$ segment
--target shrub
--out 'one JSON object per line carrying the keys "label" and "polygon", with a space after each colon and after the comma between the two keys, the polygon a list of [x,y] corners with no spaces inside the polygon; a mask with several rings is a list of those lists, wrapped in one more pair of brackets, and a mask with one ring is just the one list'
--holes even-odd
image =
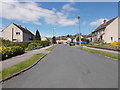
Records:
{"label": "shrub", "polygon": [[48,41],[41,41],[40,44],[42,47],[49,46],[50,42]]}
{"label": "shrub", "polygon": [[109,44],[112,46],[120,46],[120,41],[116,41],[112,43]]}
{"label": "shrub", "polygon": [[26,49],[26,50],[30,50],[39,49],[42,47],[39,43],[30,43]]}
{"label": "shrub", "polygon": [[28,50],[36,49],[37,45],[37,43],[30,43],[27,48],[28,48]]}
{"label": "shrub", "polygon": [[35,41],[34,42],[34,43],[38,43],[39,45],[43,47],[51,45],[50,44],[50,42],[48,41],[41,41],[37,40]]}
{"label": "shrub", "polygon": [[1,39],[2,43],[2,46],[10,47],[13,46],[20,46],[25,49],[26,48],[27,48],[30,43],[34,41],[29,41],[17,42],[12,42],[8,40]]}
{"label": "shrub", "polygon": [[24,49],[22,47],[18,46],[14,46],[10,47],[0,46],[0,54],[2,54],[2,58],[3,60],[13,56],[18,55],[24,53]]}

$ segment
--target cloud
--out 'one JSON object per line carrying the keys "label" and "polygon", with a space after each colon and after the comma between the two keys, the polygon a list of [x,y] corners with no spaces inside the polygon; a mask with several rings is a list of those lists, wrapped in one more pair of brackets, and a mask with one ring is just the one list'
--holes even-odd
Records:
{"label": "cloud", "polygon": [[34,2],[28,2],[24,3],[16,2],[3,2],[2,5],[2,14],[0,11],[1,16],[2,15],[1,17],[9,20],[14,20],[19,21],[25,23],[33,23],[38,25],[42,25],[42,22],[40,21],[41,19],[46,23],[52,25],[67,26],[73,25],[77,22],[76,21],[75,19],[71,19],[67,18],[70,17],[66,15],[65,12],[58,12],[57,9],[54,8],[50,10],[48,9],[43,8],[36,3]]}
{"label": "cloud", "polygon": [[62,9],[65,10],[70,11],[74,11],[78,10],[70,5],[72,4],[66,4],[64,5],[63,5]]}
{"label": "cloud", "polygon": [[104,18],[102,18],[95,21],[92,21],[90,24],[90,26],[98,26],[104,23],[104,20],[108,21],[110,19]]}

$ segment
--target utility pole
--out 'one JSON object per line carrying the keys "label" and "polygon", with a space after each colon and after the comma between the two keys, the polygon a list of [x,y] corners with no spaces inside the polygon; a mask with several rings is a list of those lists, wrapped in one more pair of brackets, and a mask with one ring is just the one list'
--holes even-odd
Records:
{"label": "utility pole", "polygon": [[53,28],[53,38],[54,36],[54,29],[56,28]]}
{"label": "utility pole", "polygon": [[80,29],[80,16],[78,16],[78,26],[79,38],[79,44],[81,48],[81,40]]}
{"label": "utility pole", "polygon": [[[55,36],[55,28],[53,28],[53,40]],[[54,46],[54,43],[53,44]]]}

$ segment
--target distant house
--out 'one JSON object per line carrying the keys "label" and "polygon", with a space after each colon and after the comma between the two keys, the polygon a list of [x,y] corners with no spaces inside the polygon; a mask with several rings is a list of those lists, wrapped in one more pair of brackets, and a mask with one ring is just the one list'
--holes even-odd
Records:
{"label": "distant house", "polygon": [[108,21],[104,20],[104,23],[102,24],[92,32],[92,42],[100,42],[107,43],[111,43],[115,41],[120,41],[120,27],[119,29],[120,23],[120,17],[116,17]]}
{"label": "distant house", "polygon": [[[89,39],[89,41],[91,41],[92,35],[90,34],[88,35],[80,35],[81,39],[84,38]],[[74,39],[73,41],[75,42],[79,42],[77,40],[78,37],[79,39],[79,35],[77,35]]]}
{"label": "distant house", "polygon": [[46,37],[41,37],[41,40],[44,41],[48,41],[50,40]]}
{"label": "distant house", "polygon": [[56,37],[56,41],[59,45],[59,43],[64,44],[68,43],[67,42],[67,39],[62,37],[58,37],[57,39]]}
{"label": "distant house", "polygon": [[67,42],[70,42],[74,39],[70,37],[68,39],[67,37]]}
{"label": "distant house", "polygon": [[16,24],[12,23],[4,29],[2,31],[2,38],[8,40],[13,41],[11,42],[16,42],[27,41],[34,40],[34,34],[31,33],[28,29]]}

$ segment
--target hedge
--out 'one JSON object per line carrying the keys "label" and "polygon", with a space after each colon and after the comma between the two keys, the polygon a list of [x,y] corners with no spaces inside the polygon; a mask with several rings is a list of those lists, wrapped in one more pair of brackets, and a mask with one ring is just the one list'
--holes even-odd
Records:
{"label": "hedge", "polygon": [[22,47],[18,46],[14,46],[10,47],[0,46],[0,53],[2,56],[2,58],[3,60],[11,57],[14,56],[24,53],[24,49]]}

